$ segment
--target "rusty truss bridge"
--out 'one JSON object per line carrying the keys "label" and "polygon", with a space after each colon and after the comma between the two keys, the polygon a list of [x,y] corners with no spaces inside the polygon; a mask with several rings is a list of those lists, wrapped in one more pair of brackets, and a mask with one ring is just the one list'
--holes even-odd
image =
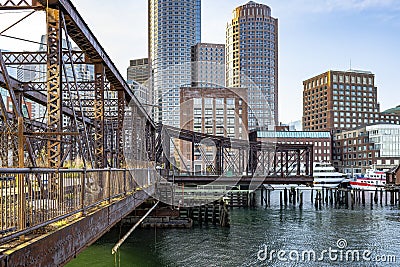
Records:
{"label": "rusty truss bridge", "polygon": [[[161,186],[169,182],[184,183],[235,182],[249,184],[252,180],[259,184],[266,183],[312,183],[312,145],[300,145],[264,144],[253,140],[247,141],[207,135],[155,124],[146,110],[137,100],[132,89],[126,82],[70,0],[0,0],[0,12],[25,12],[25,15],[5,29],[0,29],[0,37],[23,42],[34,42],[41,48],[35,52],[0,50],[0,222],[0,266],[56,266],[65,264],[84,248],[92,243],[119,221],[151,197],[157,199]],[[37,42],[9,34],[7,31],[36,13],[41,13],[46,30],[41,41]],[[35,76],[28,79],[18,74],[35,72]],[[23,24],[27,32],[38,25]],[[306,165],[306,173],[300,173],[300,162]]]}
{"label": "rusty truss bridge", "polygon": [[241,140],[225,137],[205,134],[163,125],[158,127],[156,145],[156,161],[159,167],[161,176],[172,182],[206,183],[215,182],[223,184],[228,183],[249,184],[253,182],[259,183],[278,184],[284,183],[303,184],[312,182],[313,164],[313,146],[308,144],[282,144],[274,142],[266,143],[254,140]]}

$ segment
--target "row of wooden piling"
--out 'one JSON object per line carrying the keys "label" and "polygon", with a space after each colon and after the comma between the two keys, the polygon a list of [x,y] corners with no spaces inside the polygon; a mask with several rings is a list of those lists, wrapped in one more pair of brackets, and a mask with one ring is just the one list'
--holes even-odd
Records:
{"label": "row of wooden piling", "polygon": [[222,200],[218,200],[220,201],[215,201],[211,203],[194,207],[182,208],[180,210],[180,218],[189,218],[198,223],[199,225],[211,223],[214,225],[219,225],[223,227],[229,227],[230,224],[229,213],[226,202]]}
{"label": "row of wooden piling", "polygon": [[[297,190],[294,188],[290,188],[289,190],[286,188],[285,187],[283,191],[280,191],[280,207],[282,208],[284,203],[285,207],[286,205],[287,207],[288,203],[294,205],[294,207],[297,203],[301,209],[303,206],[303,192],[298,189]],[[283,197],[283,202],[282,200]]]}
{"label": "row of wooden piling", "polygon": [[[355,206],[366,206],[366,194],[369,195],[371,209],[375,205],[400,205],[400,190],[383,190],[383,188],[372,191],[357,189],[335,188],[324,188],[322,189],[311,189],[310,199],[316,209],[321,209],[323,205],[328,205],[340,208],[354,209]],[[279,198],[280,208],[285,207],[289,204],[294,205],[298,205],[301,209],[303,206],[303,192],[298,188],[296,189],[293,187],[289,189],[285,188],[279,192]],[[271,189],[261,187],[261,206],[270,207]]]}
{"label": "row of wooden piling", "polygon": [[255,207],[256,205],[256,195],[254,191],[246,190],[236,191],[238,190],[233,190],[228,193],[226,197],[228,198],[228,206],[232,208],[233,207]]}
{"label": "row of wooden piling", "polygon": [[261,192],[261,202],[260,200],[261,205],[265,205],[266,207],[270,207],[270,200],[271,190],[266,188],[263,186],[260,188]]}
{"label": "row of wooden piling", "polygon": [[383,190],[383,188],[374,190],[373,191],[358,189],[332,189],[324,188],[326,189],[317,190],[315,200],[313,194],[313,189],[311,192],[311,202],[315,201],[314,204],[317,209],[321,209],[324,204],[333,206],[337,207],[341,207],[354,209],[354,207],[358,205],[366,206],[366,194],[370,196],[369,198],[370,202],[370,207],[373,208],[374,204],[376,205],[381,204],[379,206],[388,205],[388,200],[390,200],[390,205],[400,204],[400,192],[397,190]]}
{"label": "row of wooden piling", "polygon": [[[286,207],[288,203],[294,205],[298,204],[302,209],[303,205],[303,192],[299,191],[294,188],[289,188],[291,189],[284,188],[284,190],[280,192],[280,207],[283,207],[283,202]],[[260,188],[261,192],[261,206],[265,205],[265,207],[270,207],[271,203],[271,193],[272,189],[262,187]]]}

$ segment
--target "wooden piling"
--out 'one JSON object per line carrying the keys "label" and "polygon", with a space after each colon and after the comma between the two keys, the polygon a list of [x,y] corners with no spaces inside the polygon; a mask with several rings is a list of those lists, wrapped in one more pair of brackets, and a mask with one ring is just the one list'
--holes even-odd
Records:
{"label": "wooden piling", "polygon": [[390,204],[393,205],[394,205],[394,192],[392,189],[390,192]]}
{"label": "wooden piling", "polygon": [[283,193],[284,192],[280,191],[280,207],[282,210],[283,202]]}
{"label": "wooden piling", "polygon": [[230,226],[229,219],[229,213],[227,208],[226,205],[223,200],[220,200],[220,213],[219,220],[220,226],[224,227],[228,227]]}
{"label": "wooden piling", "polygon": [[313,191],[315,190],[311,189],[311,202],[312,204],[314,200],[313,199],[313,194],[314,192]]}
{"label": "wooden piling", "polygon": [[387,195],[387,190],[385,190],[385,206],[387,206],[387,197],[388,193]]}
{"label": "wooden piling", "polygon": [[316,209],[318,210],[318,201],[319,203],[318,198],[319,194],[318,190],[316,193],[315,204],[314,204]]}
{"label": "wooden piling", "polygon": [[380,204],[382,207],[383,197],[383,191],[381,187],[380,192]]}
{"label": "wooden piling", "polygon": [[295,188],[293,188],[291,189],[292,193],[292,204],[295,205],[296,203],[296,192]]}
{"label": "wooden piling", "polygon": [[299,206],[301,210],[303,206],[303,192],[300,192],[299,196],[300,194],[300,199],[299,202],[300,200]]}
{"label": "wooden piling", "polygon": [[378,190],[377,187],[374,193],[374,201],[376,205],[378,202]]}
{"label": "wooden piling", "polygon": [[397,202],[400,207],[400,189],[398,189],[398,190],[397,194],[398,192],[397,197],[398,195],[396,202],[396,204]]}
{"label": "wooden piling", "polygon": [[351,209],[353,210],[354,209],[354,205],[355,201],[354,192],[350,192],[351,200]]}
{"label": "wooden piling", "polygon": [[216,201],[213,202],[212,215],[212,224],[215,225],[216,223]]}
{"label": "wooden piling", "polygon": [[324,201],[323,197],[322,199],[322,194],[320,190],[319,195],[319,202],[318,206],[319,204],[319,209],[322,209],[322,205]]}
{"label": "wooden piling", "polygon": [[262,184],[260,190],[261,188],[261,198],[260,203],[261,201],[261,206],[263,206],[264,198],[264,188],[263,190],[264,186]]}
{"label": "wooden piling", "polygon": [[333,204],[336,205],[336,189],[334,189],[333,192]]}
{"label": "wooden piling", "polygon": [[370,196],[371,210],[373,207],[373,194],[371,191]]}
{"label": "wooden piling", "polygon": [[362,190],[362,205],[365,206],[365,192],[366,191]]}
{"label": "wooden piling", "polygon": [[340,206],[340,198],[341,192],[340,190],[336,190],[335,197],[335,206]]}
{"label": "wooden piling", "polygon": [[301,201],[300,200],[300,193],[301,193],[299,188],[297,188],[297,199],[298,197],[297,202]]}
{"label": "wooden piling", "polygon": [[285,186],[284,191],[284,202],[286,207],[287,205],[288,200],[288,196],[287,193],[288,195],[287,189]]}
{"label": "wooden piling", "polygon": [[202,207],[200,204],[198,214],[198,219],[199,225],[202,225],[202,219],[203,221],[202,214]]}
{"label": "wooden piling", "polygon": [[328,204],[329,202],[328,203],[329,195],[329,190],[327,187],[325,190],[325,203]]}

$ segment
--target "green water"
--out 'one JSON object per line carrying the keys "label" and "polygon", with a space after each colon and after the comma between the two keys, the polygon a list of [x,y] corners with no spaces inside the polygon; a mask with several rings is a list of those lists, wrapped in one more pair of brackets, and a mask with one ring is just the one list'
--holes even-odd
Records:
{"label": "green water", "polygon": [[[128,228],[115,228],[80,254],[66,266],[219,266],[400,266],[400,211],[398,207],[382,206],[378,205],[371,209],[368,203],[365,207],[355,207],[354,210],[348,209],[338,209],[327,206],[318,211],[309,201],[309,192],[304,193],[305,204],[302,210],[291,205],[283,209],[279,207],[279,191],[274,191],[271,195],[271,208],[260,207],[253,209],[232,209],[231,214],[231,228],[223,228],[212,226],[196,226],[192,229],[136,229],[122,246],[116,258],[111,253],[111,249]],[[321,261],[302,259],[296,261],[295,254],[289,259],[289,251],[296,251],[301,254],[305,250],[315,251],[318,257],[322,251],[331,248],[345,253],[349,250],[356,250],[361,253],[366,250],[371,252],[370,257],[354,261],[350,261],[343,256],[342,260],[329,257],[325,254]],[[274,256],[270,259],[262,258],[266,246],[269,254],[270,250],[281,250],[286,252],[285,261]],[[337,240],[345,239],[348,246],[338,248]],[[376,262],[366,260],[375,260],[377,255],[387,262]],[[396,263],[388,262],[388,257],[396,256]]]}

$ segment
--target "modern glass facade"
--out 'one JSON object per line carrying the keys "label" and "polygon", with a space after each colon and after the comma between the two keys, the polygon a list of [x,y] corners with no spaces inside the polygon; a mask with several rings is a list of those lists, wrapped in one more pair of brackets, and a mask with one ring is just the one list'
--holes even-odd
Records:
{"label": "modern glass facade", "polygon": [[379,125],[366,126],[366,132],[368,133],[370,141],[375,144],[375,148],[380,150],[380,157],[396,157],[400,158],[400,125],[383,124]]}
{"label": "modern glass facade", "polygon": [[153,102],[155,105],[155,112],[154,116],[155,120],[171,126],[179,127],[179,118],[180,114],[179,101],[179,87],[191,84],[191,47],[200,41],[201,27],[201,0],[149,0],[149,62],[152,79],[153,97]]}
{"label": "modern glass facade", "polygon": [[381,170],[387,170],[400,164],[400,125],[390,124],[385,123],[366,126],[351,130],[339,132],[334,135],[333,152],[334,165],[342,172],[355,174],[360,173],[365,173],[367,169],[374,168]]}
{"label": "modern glass facade", "polygon": [[148,86],[149,84],[149,76],[150,72],[149,69],[148,58],[142,58],[138,59],[130,60],[130,65],[127,69],[127,81],[130,86],[133,90],[136,97],[144,106],[145,110],[151,111],[151,106],[152,102],[150,102],[151,96]]}
{"label": "modern glass facade", "polygon": [[271,10],[268,6],[251,1],[244,5],[237,7],[233,12],[233,17],[232,21],[228,23],[226,33],[226,86],[231,87],[245,87],[248,89],[249,121],[249,128],[264,127],[274,125],[278,122],[278,20],[271,16]]}

